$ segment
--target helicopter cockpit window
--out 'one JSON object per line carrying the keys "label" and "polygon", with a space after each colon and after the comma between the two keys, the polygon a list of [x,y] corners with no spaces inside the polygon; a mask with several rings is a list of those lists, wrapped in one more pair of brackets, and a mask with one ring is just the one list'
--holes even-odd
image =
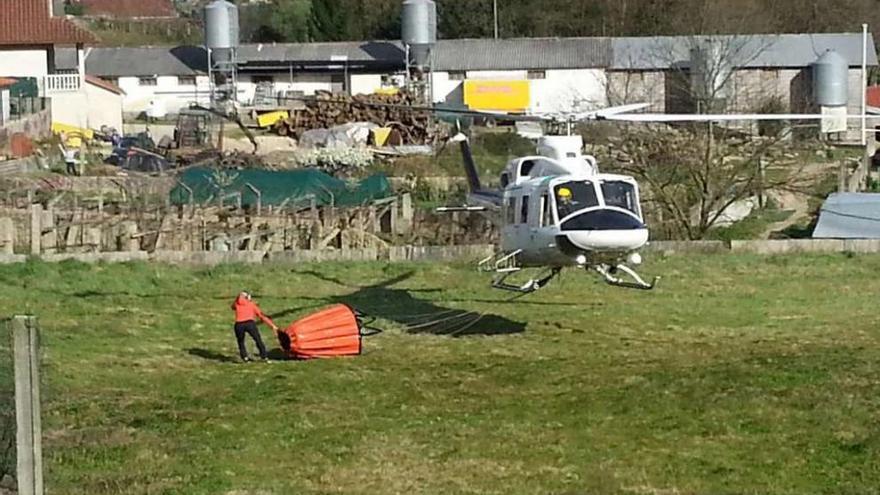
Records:
{"label": "helicopter cockpit window", "polygon": [[506,172],[501,174],[500,181],[502,189],[503,188],[508,186],[510,182],[508,174]]}
{"label": "helicopter cockpit window", "polygon": [[571,181],[555,186],[554,192],[557,208],[558,216],[560,220],[572,213],[586,208],[598,206],[599,202],[592,182],[588,181]]}
{"label": "helicopter cockpit window", "polygon": [[606,205],[625,209],[634,213],[640,215],[638,202],[636,196],[635,188],[631,183],[620,181],[607,181],[601,183],[602,192]]}
{"label": "helicopter cockpit window", "polygon": [[523,177],[530,176],[531,172],[535,166],[535,162],[531,160],[523,161],[520,168],[520,176]]}

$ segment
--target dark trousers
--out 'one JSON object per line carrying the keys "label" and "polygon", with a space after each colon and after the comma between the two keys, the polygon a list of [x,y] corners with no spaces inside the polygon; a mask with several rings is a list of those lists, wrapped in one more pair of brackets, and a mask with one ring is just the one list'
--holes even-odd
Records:
{"label": "dark trousers", "polygon": [[249,334],[255,342],[261,358],[264,359],[267,357],[267,352],[255,322],[251,320],[244,322],[239,322],[235,323],[234,330],[241,358],[244,359],[248,357],[248,353],[245,344],[245,334]]}

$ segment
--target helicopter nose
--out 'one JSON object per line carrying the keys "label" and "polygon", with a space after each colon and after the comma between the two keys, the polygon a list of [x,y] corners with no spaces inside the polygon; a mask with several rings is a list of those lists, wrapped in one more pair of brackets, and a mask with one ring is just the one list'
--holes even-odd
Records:
{"label": "helicopter nose", "polygon": [[581,249],[592,251],[630,251],[642,247],[648,240],[648,229],[643,223],[633,216],[619,211],[603,209],[583,213],[563,222],[561,226],[562,231],[571,243]]}

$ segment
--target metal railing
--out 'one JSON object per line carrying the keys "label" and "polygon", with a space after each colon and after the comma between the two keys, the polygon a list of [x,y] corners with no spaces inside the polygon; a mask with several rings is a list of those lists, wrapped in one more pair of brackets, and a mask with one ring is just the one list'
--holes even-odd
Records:
{"label": "metal railing", "polygon": [[80,90],[82,82],[81,77],[77,74],[52,74],[44,77],[43,86],[44,94],[48,96],[54,93],[71,92],[75,92]]}

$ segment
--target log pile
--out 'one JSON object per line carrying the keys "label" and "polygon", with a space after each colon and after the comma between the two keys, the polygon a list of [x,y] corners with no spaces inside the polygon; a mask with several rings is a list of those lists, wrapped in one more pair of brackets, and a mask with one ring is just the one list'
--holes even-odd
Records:
{"label": "log pile", "polygon": [[286,135],[298,139],[303,132],[313,129],[325,129],[344,124],[355,122],[370,122],[383,127],[389,127],[396,131],[401,142],[391,144],[435,144],[441,135],[430,112],[413,108],[421,105],[410,93],[361,95],[351,96],[320,91],[312,98],[304,100],[303,108],[290,110],[290,119],[279,121],[275,126],[275,131],[280,135]]}

